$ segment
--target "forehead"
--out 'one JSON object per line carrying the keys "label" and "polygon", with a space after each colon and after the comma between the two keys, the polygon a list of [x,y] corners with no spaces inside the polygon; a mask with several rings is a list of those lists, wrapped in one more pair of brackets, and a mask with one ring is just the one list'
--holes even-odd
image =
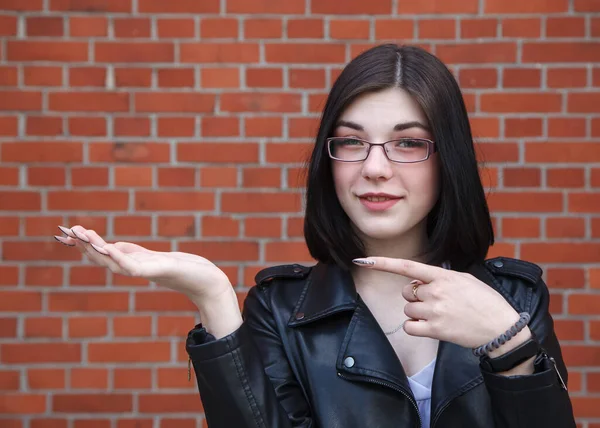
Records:
{"label": "forehead", "polygon": [[370,128],[392,128],[399,123],[417,121],[429,126],[425,115],[421,108],[415,100],[406,90],[399,88],[389,88],[384,90],[362,94],[353,101],[340,115],[339,119],[359,123],[367,130]]}

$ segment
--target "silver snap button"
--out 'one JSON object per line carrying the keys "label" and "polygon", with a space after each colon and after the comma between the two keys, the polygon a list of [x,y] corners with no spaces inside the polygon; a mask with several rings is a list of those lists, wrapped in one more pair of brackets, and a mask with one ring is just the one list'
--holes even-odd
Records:
{"label": "silver snap button", "polygon": [[294,273],[298,273],[302,272],[302,269],[298,267],[294,268],[293,271]]}
{"label": "silver snap button", "polygon": [[493,265],[498,268],[504,267],[503,266],[503,262],[498,260],[493,263]]}
{"label": "silver snap button", "polygon": [[354,358],[352,357],[347,357],[346,359],[345,357],[344,363],[345,367],[350,368],[354,366],[355,362]]}
{"label": "silver snap button", "polygon": [[298,320],[301,320],[305,318],[305,314],[302,312],[298,312],[300,313],[297,313],[295,317],[297,321]]}

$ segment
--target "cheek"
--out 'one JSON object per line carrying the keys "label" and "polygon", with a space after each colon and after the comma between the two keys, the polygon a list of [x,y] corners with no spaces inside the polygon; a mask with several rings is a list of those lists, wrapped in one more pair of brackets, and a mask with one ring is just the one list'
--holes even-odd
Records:
{"label": "cheek", "polygon": [[354,165],[350,164],[343,164],[335,162],[332,166],[332,176],[336,192],[339,198],[345,195],[352,184],[355,176]]}

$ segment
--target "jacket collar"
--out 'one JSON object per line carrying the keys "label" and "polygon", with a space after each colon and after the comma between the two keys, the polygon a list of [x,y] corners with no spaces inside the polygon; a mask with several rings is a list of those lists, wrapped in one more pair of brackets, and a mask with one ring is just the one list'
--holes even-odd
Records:
{"label": "jacket collar", "polygon": [[[361,376],[378,379],[407,395],[414,400],[406,375],[390,343],[371,313],[358,295],[350,272],[333,265],[317,264],[311,271],[288,324],[291,328],[314,322],[343,311],[354,311],[339,352],[336,367],[338,371],[352,375],[359,379]],[[437,354],[432,389],[432,423],[448,402],[483,382],[478,358],[474,356],[471,350],[449,342],[440,341]],[[473,264],[466,271],[493,288],[498,288],[493,276],[482,264]],[[346,367],[344,360],[351,355],[355,363],[352,367]]]}

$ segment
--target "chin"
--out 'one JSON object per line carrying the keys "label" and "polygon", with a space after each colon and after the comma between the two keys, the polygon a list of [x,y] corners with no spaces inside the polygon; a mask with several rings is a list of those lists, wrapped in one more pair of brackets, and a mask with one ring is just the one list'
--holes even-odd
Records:
{"label": "chin", "polygon": [[363,238],[375,240],[384,241],[396,239],[400,238],[407,233],[407,228],[403,227],[399,224],[389,225],[365,225],[359,223],[356,227],[359,233]]}

